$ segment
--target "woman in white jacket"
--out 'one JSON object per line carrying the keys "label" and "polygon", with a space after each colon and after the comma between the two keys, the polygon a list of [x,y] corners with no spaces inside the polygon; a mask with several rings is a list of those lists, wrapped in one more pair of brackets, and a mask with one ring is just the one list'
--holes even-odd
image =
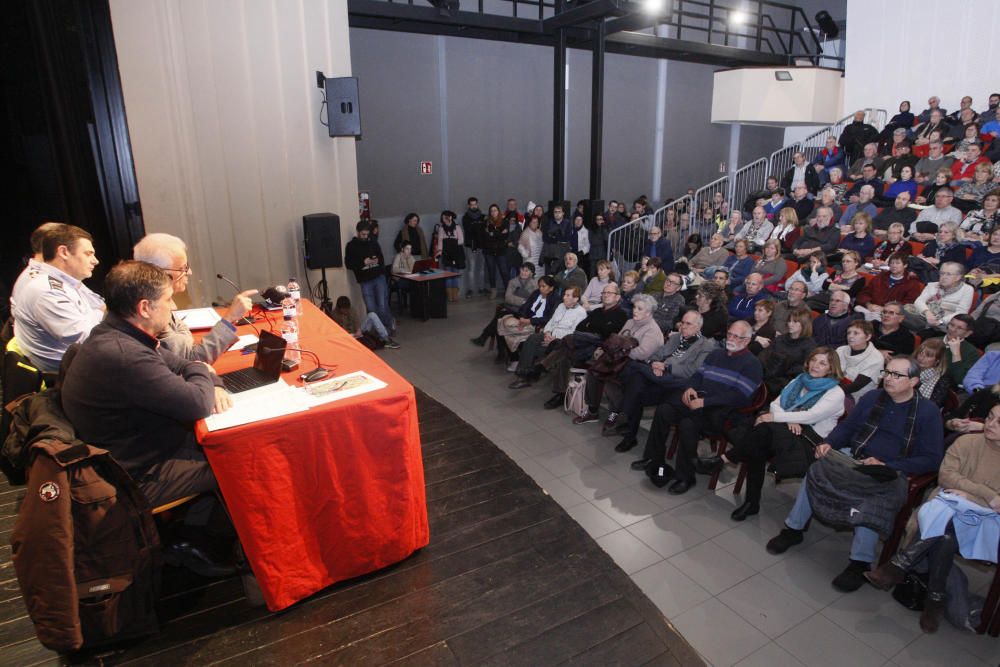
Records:
{"label": "woman in white jacket", "polygon": [[698,460],[699,471],[712,472],[722,467],[723,463],[747,463],[748,469],[746,493],[744,503],[731,513],[731,517],[738,522],[758,513],[767,462],[772,459],[778,478],[803,477],[815,459],[814,448],[828,436],[845,410],[845,394],[838,384],[842,376],[839,357],[830,347],[819,347],[811,352],[804,365],[804,371],[785,387],[778,398],[771,403],[769,411],[759,416],[752,430],[722,456]]}
{"label": "woman in white jacket", "polygon": [[559,345],[562,338],[574,332],[578,324],[586,318],[587,312],[580,304],[581,289],[576,286],[569,286],[564,290],[561,304],[557,307],[552,316],[541,332],[532,334],[519,348],[517,366],[513,369],[519,377],[508,387],[512,389],[519,389],[529,386],[541,376],[541,370],[536,365],[547,353],[551,345]]}
{"label": "woman in white jacket", "polygon": [[844,375],[851,384],[844,388],[856,401],[869,392],[877,388],[880,375],[885,365],[885,357],[871,342],[874,332],[872,324],[865,320],[856,320],[849,325],[847,332],[848,345],[838,347],[837,352]]}
{"label": "woman in white jacket", "polygon": [[521,234],[518,243],[517,249],[524,261],[530,262],[536,267],[535,272],[536,279],[544,274],[544,268],[540,260],[543,247],[543,237],[540,228],[540,220],[536,217],[532,217],[528,222]]}
{"label": "woman in white jacket", "polygon": [[818,251],[809,256],[808,262],[792,274],[785,282],[785,290],[787,291],[792,284],[797,281],[803,282],[807,287],[808,296],[813,296],[823,291],[823,285],[830,276],[827,272],[826,259],[822,252]]}

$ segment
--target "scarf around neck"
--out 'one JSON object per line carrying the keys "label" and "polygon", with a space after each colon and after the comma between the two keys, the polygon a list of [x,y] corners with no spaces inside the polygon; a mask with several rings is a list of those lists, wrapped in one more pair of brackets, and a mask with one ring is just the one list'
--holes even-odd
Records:
{"label": "scarf around neck", "polygon": [[836,380],[830,377],[814,378],[806,372],[802,372],[792,382],[785,386],[780,395],[780,407],[786,411],[802,411],[810,409],[825,393],[838,384]]}

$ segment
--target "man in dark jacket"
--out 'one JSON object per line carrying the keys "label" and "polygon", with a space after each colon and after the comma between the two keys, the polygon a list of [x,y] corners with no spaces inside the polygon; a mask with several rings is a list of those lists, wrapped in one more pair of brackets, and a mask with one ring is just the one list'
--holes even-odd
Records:
{"label": "man in dark jacket", "polygon": [[[107,449],[131,475],[153,507],[190,495],[214,492],[217,488],[215,477],[193,434],[193,422],[228,408],[232,402],[212,368],[203,362],[183,360],[158,344],[157,335],[168,326],[174,306],[170,275],[146,262],[126,261],[113,268],[104,280],[108,315],[92,332],[67,368],[62,394],[63,407],[82,441]],[[192,525],[207,523],[213,503],[190,508],[185,522]],[[212,563],[201,552],[188,546],[181,555],[208,564]]]}
{"label": "man in dark jacket", "polygon": [[463,273],[463,279],[466,285],[465,294],[466,298],[470,298],[477,292],[482,295],[486,293],[484,281],[484,256],[483,252],[485,240],[486,219],[479,207],[478,199],[470,196],[467,201],[467,211],[463,214],[462,221],[466,269]]}
{"label": "man in dark jacket", "polygon": [[820,184],[819,177],[813,165],[807,161],[803,153],[799,150],[793,157],[794,164],[785,173],[780,184],[785,192],[791,192],[798,183],[805,183],[809,193],[814,195],[818,192]]}
{"label": "man in dark jacket", "polygon": [[345,264],[348,269],[353,271],[361,289],[364,302],[368,311],[376,313],[386,328],[392,332],[395,328],[395,322],[388,304],[388,288],[383,254],[377,241],[370,238],[370,224],[363,220],[356,224],[356,237],[347,243],[345,250]]}
{"label": "man in dark jacket", "polygon": [[[939,408],[918,394],[920,368],[912,358],[903,356],[889,360],[883,373],[884,389],[870,392],[862,397],[846,417],[815,450],[815,458],[824,458],[834,449],[841,450],[863,465],[884,466],[905,475],[919,475],[937,470],[943,457],[943,426]],[[864,575],[876,558],[879,535],[870,528],[859,526],[855,528],[848,567],[833,580],[833,587],[842,592],[853,592],[865,583]],[[818,501],[807,492],[807,483],[802,483],[795,503],[780,534],[768,542],[766,550],[777,555],[803,541],[803,534],[812,515],[812,503]]]}
{"label": "man in dark jacket", "polygon": [[838,143],[848,154],[849,162],[857,159],[864,155],[864,145],[878,141],[879,131],[871,125],[864,122],[865,118],[865,111],[860,110],[855,112],[853,122],[845,126]]}
{"label": "man in dark jacket", "polygon": [[862,315],[850,311],[850,297],[846,291],[835,291],[831,293],[828,311],[816,318],[813,323],[813,338],[818,347],[825,346],[835,349],[843,345],[847,345],[847,329],[852,321],[863,317]]}

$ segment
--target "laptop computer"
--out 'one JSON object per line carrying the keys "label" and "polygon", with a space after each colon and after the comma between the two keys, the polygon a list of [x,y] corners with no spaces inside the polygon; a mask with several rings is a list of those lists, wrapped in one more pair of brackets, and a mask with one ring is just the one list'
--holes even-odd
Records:
{"label": "laptop computer", "polygon": [[220,375],[226,389],[231,393],[239,393],[277,382],[281,373],[281,366],[287,344],[283,338],[267,331],[262,329],[257,345],[254,366]]}
{"label": "laptop computer", "polygon": [[433,271],[436,267],[436,261],[431,258],[418,260],[414,264],[412,271],[412,273],[417,274],[426,271]]}

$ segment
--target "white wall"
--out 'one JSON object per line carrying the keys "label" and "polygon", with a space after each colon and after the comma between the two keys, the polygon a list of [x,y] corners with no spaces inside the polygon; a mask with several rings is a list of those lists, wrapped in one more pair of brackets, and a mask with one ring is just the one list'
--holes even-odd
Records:
{"label": "white wall", "polygon": [[887,109],[890,117],[897,112],[900,101],[906,99],[911,101],[915,114],[926,108],[927,97],[938,95],[949,112],[958,108],[961,96],[972,95],[977,112],[986,108],[988,95],[1000,88],[1000,82],[989,73],[1000,54],[1000,3],[995,0],[964,0],[949,4],[933,0],[848,0],[845,87],[845,115],[856,108],[875,107]]}
{"label": "white wall", "polygon": [[[111,0],[112,20],[146,230],[173,233],[187,240],[194,275],[189,290],[195,305],[232,294],[232,289],[214,279],[216,272],[224,272],[246,288],[285,282],[291,274],[303,278],[301,216],[308,213],[328,211],[340,214],[343,240],[351,238],[357,217],[357,182],[355,138],[330,139],[318,119],[322,97],[315,83],[315,69],[331,77],[351,75],[346,0]],[[348,290],[345,269],[327,270],[333,296]]]}

